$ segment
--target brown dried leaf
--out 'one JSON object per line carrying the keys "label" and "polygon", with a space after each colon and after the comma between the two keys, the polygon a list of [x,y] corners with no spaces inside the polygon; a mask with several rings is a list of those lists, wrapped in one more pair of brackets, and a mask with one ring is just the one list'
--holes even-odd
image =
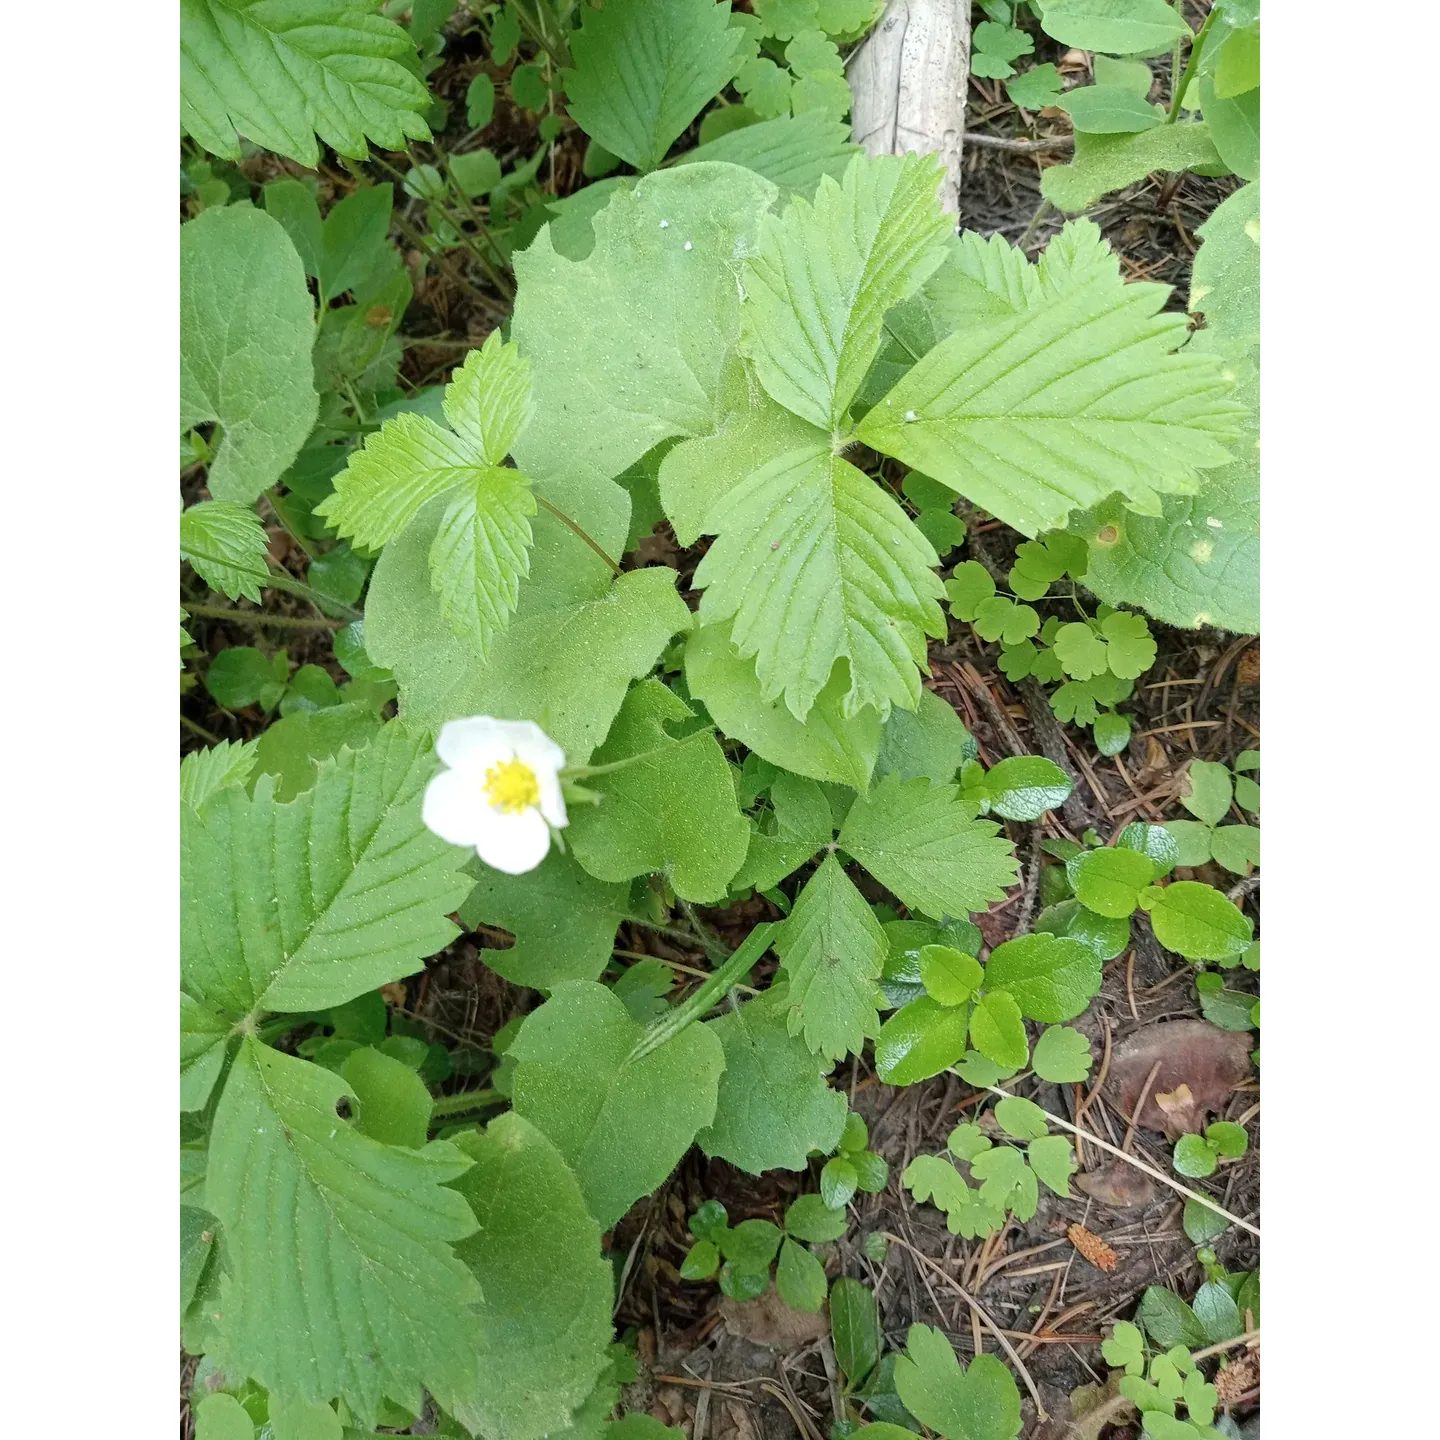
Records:
{"label": "brown dried leaf", "polygon": [[[1206,1113],[1221,1111],[1237,1085],[1243,1083],[1251,1074],[1249,1033],[1225,1032],[1202,1020],[1183,1020],[1150,1026],[1126,1039],[1116,1048],[1108,1081],[1122,1116],[1131,1116],[1152,1068],[1160,1065],[1138,1121],[1146,1129],[1163,1132],[1172,1142],[1184,1134],[1201,1131]],[[1190,1104],[1178,1104],[1168,1112],[1156,1102],[1158,1093],[1174,1097],[1182,1085],[1189,1088]]]}
{"label": "brown dried leaf", "polygon": [[1220,1369],[1214,1379],[1218,1400],[1221,1406],[1233,1406],[1240,1397],[1255,1386],[1259,1378],[1259,1367],[1258,1356],[1249,1352],[1245,1352]]}
{"label": "brown dried leaf", "polygon": [[1067,1230],[1067,1235],[1077,1252],[1093,1266],[1105,1272],[1113,1271],[1118,1263],[1118,1257],[1115,1251],[1101,1238],[1078,1223],[1072,1223]]}
{"label": "brown dried leaf", "polygon": [[787,1352],[829,1335],[828,1311],[824,1308],[814,1314],[792,1311],[781,1299],[777,1291],[771,1287],[756,1301],[738,1302],[728,1297],[722,1297],[719,1306],[721,1316],[730,1332],[752,1343]]}
{"label": "brown dried leaf", "polygon": [[1117,1160],[1106,1162],[1093,1171],[1083,1172],[1072,1177],[1071,1183],[1101,1204],[1120,1209],[1147,1206],[1155,1202],[1157,1191],[1154,1181],[1131,1165]]}
{"label": "brown dried leaf", "polygon": [[1194,1098],[1188,1085],[1182,1083],[1172,1092],[1161,1092],[1154,1094],[1155,1101],[1160,1110],[1167,1116],[1193,1109],[1194,1105]]}

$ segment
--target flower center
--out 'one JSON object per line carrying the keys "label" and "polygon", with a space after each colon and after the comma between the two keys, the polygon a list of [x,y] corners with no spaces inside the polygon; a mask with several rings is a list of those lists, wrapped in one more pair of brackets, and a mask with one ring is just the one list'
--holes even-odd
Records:
{"label": "flower center", "polygon": [[487,770],[484,787],[491,806],[505,813],[517,813],[538,804],[541,795],[536,774],[519,759],[511,759],[500,762]]}

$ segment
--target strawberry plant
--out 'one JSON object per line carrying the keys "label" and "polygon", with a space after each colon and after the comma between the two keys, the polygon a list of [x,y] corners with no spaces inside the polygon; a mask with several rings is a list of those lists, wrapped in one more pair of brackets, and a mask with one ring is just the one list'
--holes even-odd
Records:
{"label": "strawberry plant", "polygon": [[[1037,254],[944,213],[937,157],[863,154],[846,139],[846,57],[884,9],[870,0],[687,0],[445,5],[182,0],[182,686],[193,745],[181,764],[182,1327],[200,1440],[417,1431],[505,1440],[651,1434],[652,1417],[612,1418],[637,1363],[613,1324],[627,1261],[615,1234],[691,1154],[744,1175],[790,1172],[786,1202],[733,1224],[716,1198],[694,1207],[677,1273],[737,1300],[828,1312],[846,1424],[876,1435],[916,1422],[954,1440],[1014,1440],[1022,1393],[1008,1363],[919,1323],[887,1354],[875,1294],[834,1264],[858,1203],[891,1190],[938,1207],[951,1234],[982,1240],[1070,1191],[1077,1151],[1046,1109],[1008,1092],[893,1169],[853,1102],[861,1063],[881,1085],[1080,1086],[1099,1055],[1082,1023],[1111,963],[1142,939],[1194,966],[1258,967],[1253,916],[1197,872],[1213,862],[1254,885],[1258,751],[1190,763],[1178,798],[1191,820],[1062,826],[1078,785],[1063,757],[987,751],[936,684],[953,617],[1010,681],[1048,684],[1049,719],[1091,727],[1097,762],[1128,750],[1136,691],[1174,627],[1255,628],[1258,173],[1244,134],[1258,99],[1258,9],[1224,0],[1196,33],[1162,0],[985,4],[974,33],[974,75],[1071,116],[1075,161],[1045,170],[1045,196],[1065,212],[1153,170],[1205,164],[1246,178],[1202,226],[1186,311],[1163,284],[1132,280],[1093,219],[1070,218]],[[1216,1398],[1185,1346],[1243,1335],[1238,1283],[1220,1269],[1167,1346],[1163,1307],[1105,1341],[1152,1435],[1208,1425]],[[509,999],[503,1025],[447,1034],[411,1012],[407,977],[435,975],[462,943]],[[1247,1153],[1244,1126],[1218,1119],[1175,1144],[1172,1170],[1198,1180]],[[1052,63],[1015,73],[1040,38],[1100,53],[1093,84],[1062,92]],[[1224,1030],[1258,1024],[1254,997],[1199,969],[1201,1011]],[[475,301],[481,333],[428,335],[448,285]],[[1149,57],[1165,52],[1185,83],[1168,109],[1151,105]],[[1196,1244],[1233,1218],[1179,1184]],[[453,51],[467,55],[463,84],[431,92]],[[891,1238],[875,1231],[859,1253],[883,1267]]]}

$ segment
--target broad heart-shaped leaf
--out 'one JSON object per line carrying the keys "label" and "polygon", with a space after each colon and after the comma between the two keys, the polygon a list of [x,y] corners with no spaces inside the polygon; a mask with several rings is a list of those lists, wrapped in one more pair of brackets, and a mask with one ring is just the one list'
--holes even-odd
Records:
{"label": "broad heart-shaped leaf", "polygon": [[884,999],[876,985],[884,965],[886,942],[878,921],[833,854],[825,859],[803,888],[774,945],[789,984],[789,1030],[802,1035],[808,1048],[834,1062],[847,1053],[860,1053],[865,1038],[879,1034],[878,1009]]}
{"label": "broad heart-shaped leaf", "polygon": [[449,1247],[476,1230],[476,1222],[461,1196],[443,1187],[471,1164],[451,1145],[437,1141],[417,1152],[370,1140],[337,1114],[336,1105],[352,1093],[338,1075],[245,1038],[231,1069],[214,1119],[206,1180],[206,1204],[222,1223],[228,1267],[221,1291],[218,1358],[233,1377],[251,1376],[271,1391],[315,1402],[341,1396],[370,1424],[382,1394],[418,1413],[422,1384],[448,1409],[472,1387],[479,1288]]}
{"label": "broad heart-shaped leaf", "polygon": [[696,1138],[706,1155],[723,1159],[754,1175],[773,1169],[805,1170],[810,1151],[831,1152],[838,1144],[848,1110],[844,1093],[831,1089],[824,1079],[831,1063],[812,1054],[805,1041],[788,1030],[789,995],[783,982],[706,1025],[725,1049],[725,1069],[720,1079],[714,1122]]}
{"label": "broad heart-shaped leaf", "polygon": [[935,156],[859,156],[852,159],[841,182],[822,177],[813,203],[794,198],[782,215],[763,218],[758,252],[749,259],[745,269],[742,344],[766,390],[785,407],[828,433],[841,425],[880,347],[885,312],[912,294],[943,261],[951,225],[941,210],[937,191],[942,170]]}
{"label": "broad heart-shaped leaf", "polygon": [[547,1002],[528,1016],[507,1053],[518,1061],[514,1083],[514,1110],[546,1134],[559,1150],[579,1182],[589,1213],[606,1230],[638,1199],[658,1187],[715,1113],[718,1080],[725,1064],[723,1047],[706,1026],[692,1025],[640,1060],[628,1058],[645,1030],[630,1017],[623,1003],[602,985],[576,981],[558,985]]}
{"label": "broad heart-shaped leaf", "polygon": [[318,411],[311,356],[315,332],[312,304],[301,261],[283,227],[263,211],[237,206],[211,208],[181,227],[181,431],[214,420],[224,435],[205,482],[215,500],[250,505],[282,476],[310,432]]}
{"label": "broad heart-shaped leaf", "polygon": [[740,64],[743,32],[730,26],[730,4],[703,0],[612,0],[601,10],[586,10],[582,27],[569,38],[576,68],[563,71],[569,113],[586,133],[606,149],[641,171],[653,170],[698,113],[734,76]]}
{"label": "broad heart-shaped leaf", "polygon": [[664,873],[680,898],[701,902],[723,898],[728,883],[745,859],[750,830],[738,807],[728,763],[714,735],[707,730],[676,740],[666,726],[694,718],[690,709],[657,679],[641,681],[628,694],[603,746],[592,757],[597,767],[634,759],[634,763],[584,782],[603,797],[595,807],[573,807],[568,837],[577,859],[595,877],[615,883],[649,873]]}
{"label": "broad heart-shaped leaf", "polygon": [[1224,464],[1230,457],[1222,442],[1232,437],[1243,410],[1225,398],[1231,386],[1215,357],[1175,350],[1188,333],[1183,317],[1158,313],[1168,291],[1161,285],[1121,283],[1099,268],[1057,298],[1044,294],[1027,310],[955,333],[924,356],[865,418],[858,430],[860,439],[950,486],[1029,536],[1063,526],[1070,510],[1092,506],[1116,490],[1141,509],[1159,512],[1159,492],[1194,493],[1199,470]]}
{"label": "broad heart-shaped leaf", "polygon": [[510,949],[486,949],[479,953],[486,965],[511,983],[545,991],[565,980],[596,980],[610,960],[617,927],[627,910],[628,886],[596,880],[569,854],[553,849],[538,868],[515,877],[477,863],[477,884],[458,912],[463,923],[472,930],[482,924],[501,926],[517,937]]}
{"label": "broad heart-shaped leaf", "polygon": [[999,836],[999,826],[973,818],[973,809],[959,798],[959,787],[889,776],[853,804],[839,835],[839,846],[912,909],[938,919],[961,918],[1003,897],[1005,889],[1017,881],[1018,867],[1011,844]]}
{"label": "broad heart-shaped leaf", "polygon": [[[723,623],[699,627],[691,633],[685,648],[685,677],[690,694],[701,701],[726,736],[739,741],[764,759],[798,775],[849,786],[862,792],[867,789],[881,748],[882,724],[878,710],[868,706],[848,720],[842,715],[841,700],[849,684],[845,666],[838,667],[817,697],[804,721],[796,720],[780,697],[764,700],[753,662],[742,658],[728,639],[729,626]],[[908,712],[892,710],[890,724]]]}
{"label": "broad heart-shaped leaf", "polygon": [[439,840],[421,822],[421,793],[435,767],[428,739],[392,721],[360,752],[346,750],[321,765],[316,785],[286,805],[274,802],[272,777],[261,776],[251,797],[237,786],[216,792],[200,812],[182,810],[182,985],[191,996],[222,1012],[238,1016],[256,1010],[300,1012],[333,1006],[413,971],[422,959],[442,948],[457,932],[447,917],[468,893],[471,881],[460,872],[466,853]]}
{"label": "broad heart-shaped leaf", "polygon": [[963,1372],[950,1343],[939,1330],[919,1324],[909,1327],[906,1354],[896,1359],[894,1376],[896,1389],[909,1413],[947,1440],[1014,1440],[1021,1428],[1020,1395],[1014,1378],[1002,1362],[990,1354],[977,1355]]}
{"label": "broad heart-shaped leaf", "polygon": [[388,150],[404,150],[407,139],[430,139],[424,118],[432,99],[409,65],[415,53],[410,38],[398,25],[353,0],[181,0],[181,121],[183,130],[213,153],[238,161],[242,154],[239,134],[255,144],[314,168],[320,157],[316,134],[336,151],[354,160],[367,157],[367,137]]}
{"label": "broad heart-shaped leaf", "polygon": [[232,599],[247,598],[259,603],[261,588],[268,582],[267,539],[264,528],[253,509],[227,501],[207,501],[188,507],[180,516],[180,552],[209,586]]}
{"label": "broad heart-shaped leaf", "polygon": [[475,1164],[452,1185],[468,1203],[480,1228],[456,1246],[456,1254],[473,1272],[484,1296],[478,1311],[478,1374],[472,1393],[452,1411],[473,1432],[515,1440],[532,1440],[569,1427],[572,1410],[585,1401],[606,1364],[612,1335],[613,1273],[600,1250],[601,1230],[587,1211],[580,1187],[556,1148],[541,1131],[518,1114],[502,1114],[485,1129],[458,1136],[454,1145]]}
{"label": "broad heart-shaped leaf", "polygon": [[794,717],[804,721],[842,656],[849,663],[850,685],[841,700],[842,715],[852,717],[868,704],[887,716],[893,703],[910,710],[918,704],[926,635],[943,636],[945,621],[937,600],[944,593],[933,548],[886,491],[823,444],[815,444],[780,455],[752,472],[711,509],[704,528],[719,533],[696,571],[694,584],[705,591],[700,614],[707,624],[733,617],[731,637],[743,657],[754,656],[763,698],[782,696]]}
{"label": "broad heart-shaped leaf", "polygon": [[1094,948],[1083,940],[1059,937],[1044,933],[1031,933],[1002,943],[993,950],[985,969],[985,987],[990,991],[1009,991],[1026,1017],[1048,1023],[1068,1020],[1082,1013],[1101,986],[1102,964]]}
{"label": "broad heart-shaped leaf", "polygon": [[778,197],[776,188],[754,172],[730,165],[697,164],[647,175],[633,190],[619,189],[594,219],[595,247],[583,261],[571,262],[557,255],[548,229],[515,258],[518,289],[513,325],[514,339],[533,367],[536,416],[515,448],[517,465],[538,481],[564,471],[603,479],[620,474],[658,443],[673,436],[710,434],[715,425],[722,364],[741,327],[737,257],[754,248],[761,213]]}

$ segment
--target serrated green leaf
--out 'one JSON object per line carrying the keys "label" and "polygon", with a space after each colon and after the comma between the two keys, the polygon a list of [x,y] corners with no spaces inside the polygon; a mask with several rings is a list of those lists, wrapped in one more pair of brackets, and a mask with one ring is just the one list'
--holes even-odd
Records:
{"label": "serrated green leaf", "polygon": [[628,1058],[645,1029],[631,1019],[622,1002],[602,985],[580,981],[558,984],[547,1002],[528,1016],[507,1053],[515,1058],[514,1109],[551,1138],[578,1180],[591,1215],[607,1230],[637,1198],[659,1186],[701,1129],[713,1120],[724,1055],[720,1041],[704,1026],[691,1026],[638,1061]]}
{"label": "serrated green leaf", "polygon": [[909,1413],[948,1440],[1014,1440],[1021,1428],[1020,1397],[1014,1378],[1002,1362],[989,1354],[977,1355],[963,1372],[950,1343],[938,1329],[912,1324],[907,1335],[907,1352],[895,1361],[895,1386]]}
{"label": "serrated green leaf", "polygon": [[1005,889],[1016,882],[1018,868],[1012,848],[993,823],[972,818],[972,810],[960,800],[958,786],[932,785],[924,780],[902,781],[891,775],[854,803],[840,832],[839,845],[912,909],[938,918],[961,918],[1003,897]]}
{"label": "serrated green leaf", "polygon": [[1178,172],[1199,167],[1213,167],[1223,163],[1207,124],[1197,122],[1162,125],[1137,134],[1076,134],[1075,159],[1069,164],[1048,167],[1041,175],[1041,194],[1060,210],[1072,213],[1087,209],[1108,192],[1117,191],[1157,171]]}
{"label": "serrated green leaf", "polygon": [[189,994],[236,1016],[258,1009],[298,1012],[332,1006],[408,973],[458,933],[447,917],[468,892],[469,880],[459,872],[466,853],[436,838],[420,821],[421,793],[435,767],[428,741],[392,722],[361,752],[347,751],[322,765],[316,786],[286,805],[275,803],[269,777],[259,779],[252,797],[235,787],[214,794],[202,813],[182,812],[182,981]]}
{"label": "serrated green leaf", "polygon": [[842,713],[852,717],[868,704],[887,716],[892,703],[908,709],[918,704],[926,635],[944,634],[944,617],[936,601],[944,590],[933,569],[938,557],[898,504],[877,483],[820,444],[784,453],[753,471],[710,509],[704,527],[718,534],[695,573],[695,586],[705,590],[700,613],[706,624],[733,618],[730,636],[743,657],[754,656],[763,697],[783,696],[792,714],[803,722],[842,657],[848,661],[851,682],[842,699]]}
{"label": "serrated green leaf", "polygon": [[1141,903],[1148,910],[1156,938],[1167,948],[1193,960],[1224,960],[1240,955],[1253,940],[1253,923],[1225,896],[1210,886],[1196,881],[1177,881],[1163,887],[1152,887],[1142,893]]}
{"label": "serrated green leaf", "polygon": [[1140,895],[1156,876],[1156,866],[1147,854],[1126,848],[1103,848],[1084,852],[1066,862],[1067,875],[1080,903],[1100,916],[1118,920],[1127,918],[1141,902]]}
{"label": "serrated green leaf", "polygon": [[932,157],[854,157],[840,182],[822,177],[813,204],[796,197],[782,215],[763,218],[758,249],[745,266],[742,344],[767,392],[796,414],[828,432],[841,423],[880,347],[885,311],[911,294],[944,259],[947,225],[938,201],[939,165]]}
{"label": "serrated green leaf", "polygon": [[666,726],[691,719],[692,711],[658,680],[643,680],[629,692],[603,746],[592,756],[596,766],[634,759],[635,763],[585,782],[603,798],[596,806],[575,809],[567,835],[578,861],[601,880],[622,881],[647,873],[664,873],[680,897],[699,902],[719,899],[745,859],[750,830],[736,804],[734,783],[722,749],[708,730],[675,739]]}
{"label": "serrated green leaf", "polygon": [[726,736],[739,740],[770,763],[815,780],[844,784],[861,791],[867,789],[882,743],[880,712],[869,706],[847,721],[841,713],[841,701],[848,683],[842,666],[819,693],[804,721],[797,720],[779,697],[764,700],[753,662],[743,659],[728,638],[729,626],[723,624],[702,626],[692,632],[685,649],[685,676],[690,693],[702,702]]}
{"label": "serrated green leaf", "polygon": [[228,1269],[222,1284],[216,1356],[231,1375],[253,1377],[271,1391],[315,1402],[339,1395],[371,1424],[382,1394],[419,1413],[422,1384],[448,1409],[471,1385],[479,1286],[449,1248],[477,1228],[462,1197],[442,1187],[470,1167],[455,1147],[437,1141],[418,1153],[370,1140],[337,1115],[336,1105],[351,1092],[339,1076],[245,1038],[230,1072],[213,1124],[206,1184],[207,1204],[223,1225]]}
{"label": "serrated green leaf", "polygon": [[972,1011],[970,1023],[970,1041],[981,1054],[998,1065],[1017,1069],[1025,1065],[1029,1057],[1029,1049],[1021,1011],[1015,997],[1003,990],[996,990],[983,996]]}
{"label": "serrated green leaf", "polygon": [[912,1160],[902,1175],[902,1182],[920,1202],[930,1201],[945,1213],[949,1232],[971,1239],[992,1233],[1005,1222],[1005,1212],[979,1200],[978,1194],[967,1185],[950,1162],[939,1156],[919,1155]]}
{"label": "serrated green leaf", "polygon": [[804,1246],[787,1237],[781,1246],[775,1279],[776,1287],[782,1299],[792,1309],[807,1313],[817,1312],[825,1301],[827,1286],[825,1271],[819,1260]]}
{"label": "serrated green leaf", "polygon": [[714,1121],[695,1138],[706,1155],[724,1159],[753,1175],[772,1169],[805,1170],[810,1151],[828,1152],[837,1145],[846,1114],[845,1096],[824,1082],[830,1063],[813,1055],[805,1042],[788,1029],[789,996],[783,983],[712,1021],[706,1027],[720,1040],[725,1056],[725,1070],[720,1079]]}
{"label": "serrated green leaf", "polygon": [[269,0],[181,0],[181,128],[212,153],[236,160],[242,156],[239,134],[256,145],[314,167],[320,158],[315,135],[350,159],[367,159],[367,138],[388,150],[403,150],[408,139],[431,139],[424,117],[431,105],[431,95],[410,68],[415,51],[406,32],[387,18],[343,0]]}
{"label": "serrated green leaf", "polygon": [[266,531],[252,508],[226,501],[207,501],[185,508],[180,519],[180,552],[207,585],[233,599],[246,598],[259,603],[262,589],[269,581]]}
{"label": "serrated green leaf", "polygon": [[833,821],[828,800],[819,783],[782,771],[776,775],[769,788],[774,818],[774,831],[755,829],[751,834],[745,863],[730,883],[733,892],[749,886],[762,891],[769,890],[807,861],[830,840],[833,833]]}
{"label": "serrated green leaf", "polygon": [[789,985],[789,1033],[803,1036],[808,1048],[832,1061],[848,1053],[859,1053],[865,1039],[879,1034],[877,1010],[882,1000],[876,983],[882,971],[887,946],[880,925],[834,855],[827,855],[801,892],[774,945]]}
{"label": "serrated green leaf", "polygon": [[180,796],[182,805],[197,809],[215,792],[226,787],[246,784],[256,765],[257,741],[239,742],[222,741],[217,745],[190,752],[183,757],[180,766]]}
{"label": "serrated green leaf", "polygon": [[849,126],[815,109],[792,115],[779,115],[709,140],[697,147],[674,158],[673,165],[701,162],[724,162],[753,170],[775,184],[785,194],[812,195],[823,175],[839,179],[858,149],[850,140]]}
{"label": "serrated green leaf", "polygon": [[259,739],[255,753],[255,769],[275,777],[276,802],[288,802],[315,784],[319,762],[338,754],[343,747],[359,751],[381,730],[382,724],[374,710],[353,704],[339,704],[318,710],[296,710],[268,726]]}
{"label": "serrated green leaf", "polygon": [[970,1005],[946,1006],[928,995],[921,995],[898,1008],[884,1023],[875,1042],[876,1071],[886,1084],[909,1085],[942,1073],[961,1058],[966,1049],[970,1012]]}
{"label": "serrated green leaf", "polygon": [[1171,1292],[1159,1286],[1151,1285],[1144,1292],[1138,1314],[1141,1325],[1154,1344],[1166,1348],[1179,1344],[1192,1348],[1199,1348],[1207,1343],[1205,1331],[1189,1305]]}
{"label": "serrated green leaf", "polygon": [[208,210],[181,227],[181,432],[214,420],[224,434],[205,481],[214,500],[249,505],[282,476],[310,432],[318,410],[310,353],[314,339],[313,307],[301,261],[283,227],[263,211],[238,205]]}
{"label": "serrated green leaf", "polygon": [[659,6],[646,0],[613,0],[602,10],[586,10],[582,27],[569,36],[575,68],[562,71],[569,113],[582,129],[610,151],[643,172],[654,169],[705,104],[727,85],[739,67],[742,32],[730,27],[730,5],[706,0],[667,0]]}
{"label": "serrated green leaf", "polygon": [[1062,938],[1047,933],[1033,933],[1004,942],[993,950],[985,967],[985,986],[988,991],[1009,991],[1026,1017],[1050,1023],[1071,1019],[1083,1012],[1100,987],[1102,966],[1096,950],[1080,939]]}
{"label": "serrated green leaf", "polygon": [[223,1068],[226,1050],[233,1031],[232,1021],[212,1008],[182,992],[180,998],[181,1020],[180,1048],[181,1052],[180,1108],[183,1112],[203,1109]]}
{"label": "serrated green leaf", "polygon": [[613,1274],[600,1249],[600,1228],[587,1212],[581,1190],[557,1149],[537,1128],[515,1113],[495,1119],[485,1131],[466,1132],[455,1144],[474,1164],[454,1185],[473,1211],[480,1228],[456,1247],[457,1257],[469,1267],[482,1289],[475,1386],[464,1403],[451,1411],[471,1429],[516,1440],[533,1440],[569,1425],[571,1411],[586,1399],[607,1362],[612,1330]]}
{"label": "serrated green leaf", "polygon": [[925,355],[859,425],[859,439],[948,484],[1027,535],[1061,527],[1069,510],[1093,505],[1115,490],[1150,510],[1159,509],[1158,492],[1192,493],[1199,485],[1198,471],[1223,464],[1240,409],[1225,398],[1230,386],[1214,357],[1176,350],[1187,330],[1181,317],[1158,313],[1167,293],[1162,286],[1122,283],[1104,266],[1090,269],[1058,295],[1043,291],[1027,309],[956,332]]}
{"label": "serrated green leaf", "polygon": [[1068,1026],[1052,1025],[1044,1030],[1035,1044],[1031,1060],[1032,1065],[1038,1077],[1051,1083],[1079,1083],[1086,1079],[1093,1063],[1088,1040],[1082,1033]]}

